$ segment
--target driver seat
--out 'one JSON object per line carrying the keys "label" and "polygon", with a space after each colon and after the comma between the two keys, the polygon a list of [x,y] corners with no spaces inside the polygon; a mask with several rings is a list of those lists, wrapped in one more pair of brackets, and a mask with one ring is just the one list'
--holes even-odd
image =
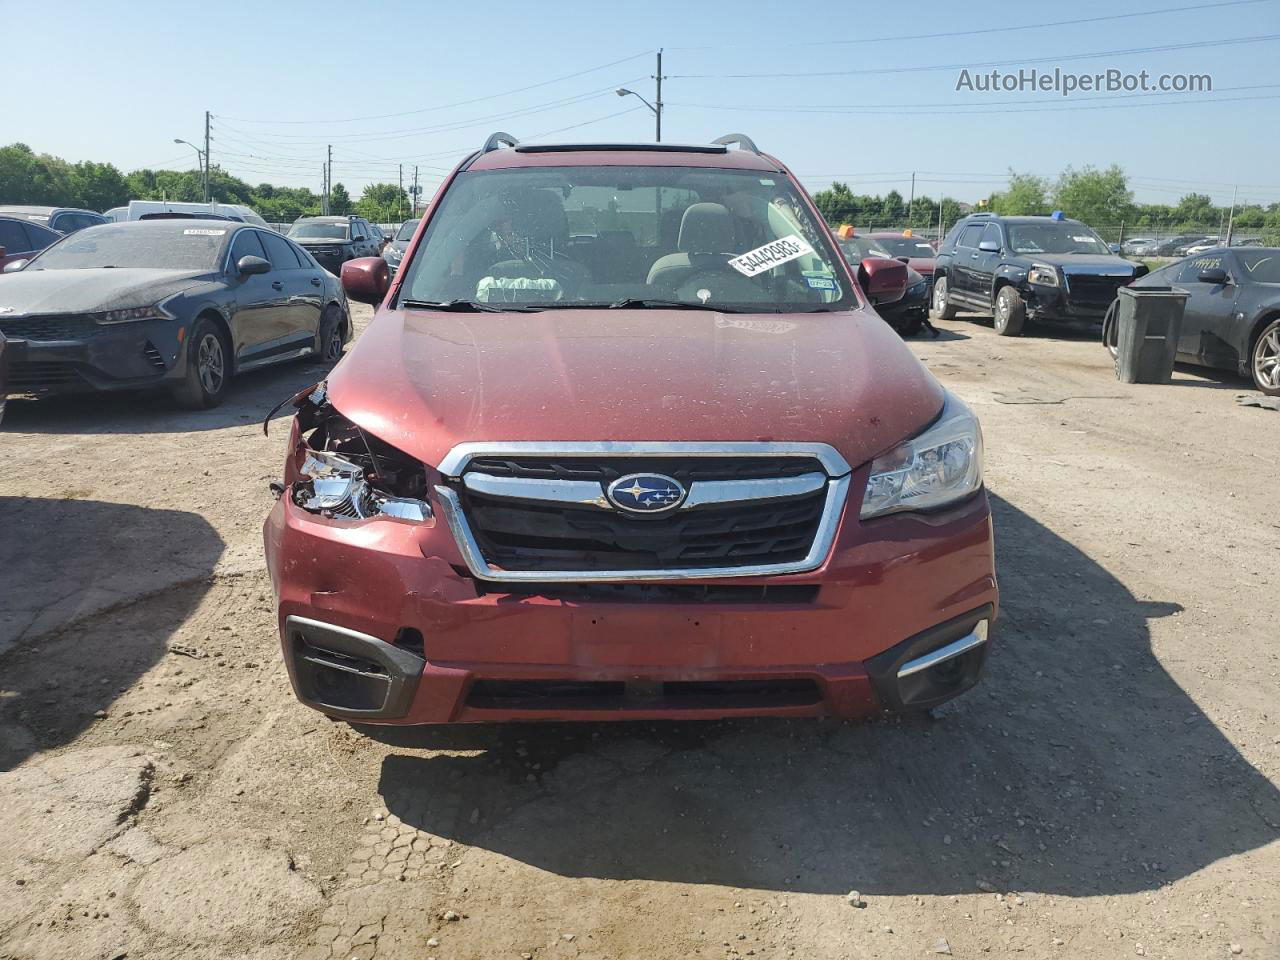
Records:
{"label": "driver seat", "polygon": [[678,252],[662,256],[651,267],[646,281],[650,285],[673,290],[701,269],[717,269],[723,266],[725,257],[737,255],[733,218],[727,207],[719,203],[702,202],[689,205],[681,219],[677,242]]}

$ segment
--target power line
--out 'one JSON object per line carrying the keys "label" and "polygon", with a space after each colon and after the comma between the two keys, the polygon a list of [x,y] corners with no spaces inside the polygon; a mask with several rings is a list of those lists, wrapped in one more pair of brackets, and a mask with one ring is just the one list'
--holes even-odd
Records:
{"label": "power line", "polygon": [[[911,110],[908,105],[903,105],[888,115],[880,111],[853,108],[834,110],[790,110],[786,108],[754,108],[760,111],[818,113],[842,115],[905,116],[965,116],[1016,113],[1049,114],[1082,110],[1128,109],[1176,106],[1189,106],[1208,103],[1229,103],[1280,99],[1280,94],[1240,97],[1218,97],[1189,100],[1080,106],[1066,105],[1053,109],[1031,107],[1027,108],[1002,108]],[[732,107],[718,107],[711,105],[698,105],[703,109],[741,110],[746,108]]]}
{"label": "power line", "polygon": [[[963,109],[963,105],[953,100],[944,102],[895,103],[883,105],[845,104],[791,104],[774,106],[748,105],[744,106],[700,103],[678,103],[674,105],[687,108],[733,110],[760,112],[788,112],[835,113],[873,111],[890,114],[913,108],[938,108]],[[1146,100],[1152,97],[1186,96],[1185,91],[1153,91],[1148,93],[1118,94],[1084,97],[1070,96],[1070,103],[1138,99]],[[991,106],[1064,103],[1067,98],[1058,96],[1046,98],[1024,99],[1017,98],[982,101],[986,106]],[[1280,88],[1280,83],[1228,86],[1203,93],[1222,93],[1251,90]]]}
{"label": "power line", "polygon": [[326,118],[319,120],[271,120],[224,117],[219,119],[248,123],[281,125],[286,124],[318,124],[349,123],[406,116],[463,106],[517,94],[536,89],[616,66],[652,55],[650,50],[634,55],[534,84],[526,84],[514,89],[457,102],[395,113],[338,119]]}
{"label": "power line", "polygon": [[888,74],[1005,67],[1015,64],[1057,63],[1070,61],[1134,55],[1138,54],[1268,42],[1280,39],[1280,33],[1250,37],[1241,37],[1105,51],[1030,58],[1011,57],[996,61],[973,63],[914,65],[909,66],[820,71],[729,74],[698,74],[672,75],[674,79],[777,79]]}
{"label": "power line", "polygon": [[717,44],[667,47],[671,50],[687,51],[721,49],[751,49],[802,46],[806,47],[848,45],[938,39],[951,39],[956,37],[984,35],[1105,22],[1149,16],[1193,11],[1199,13],[1212,9],[1275,1],[1271,0],[1224,0],[1224,2],[1161,8],[1135,12],[1076,19],[966,30],[950,30],[945,32],[832,40],[806,41],[787,44],[762,44],[754,43],[732,44]]}

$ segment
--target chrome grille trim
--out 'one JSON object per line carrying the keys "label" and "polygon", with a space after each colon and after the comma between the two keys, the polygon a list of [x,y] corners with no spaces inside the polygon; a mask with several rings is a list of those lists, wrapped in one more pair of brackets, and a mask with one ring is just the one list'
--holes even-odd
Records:
{"label": "chrome grille trim", "polygon": [[459,477],[473,457],[513,457],[546,455],[568,457],[745,457],[810,457],[819,461],[830,477],[840,477],[849,474],[852,468],[841,454],[828,444],[808,442],[550,442],[486,442],[462,442],[453,447],[437,465],[438,472],[449,477]]}
{"label": "chrome grille trim", "polygon": [[[463,475],[463,484],[470,490],[489,496],[612,509],[600,484],[588,481],[502,477],[478,472],[469,472]],[[817,472],[793,477],[745,480],[699,481],[691,485],[688,495],[678,510],[686,510],[706,505],[796,497],[817,492],[827,483],[827,477]]]}

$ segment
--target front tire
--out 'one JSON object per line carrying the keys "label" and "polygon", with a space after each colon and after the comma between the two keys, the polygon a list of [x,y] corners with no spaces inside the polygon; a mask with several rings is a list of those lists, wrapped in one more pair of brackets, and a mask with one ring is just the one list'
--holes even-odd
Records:
{"label": "front tire", "polygon": [[1113,360],[1118,358],[1118,326],[1117,322],[1119,301],[1117,300],[1110,305],[1104,317],[1102,329],[1102,342]]}
{"label": "front tire", "polygon": [[174,398],[180,405],[193,409],[207,409],[219,405],[225,397],[231,372],[230,365],[231,351],[223,330],[209,318],[200,318],[192,327],[188,342],[186,369],[182,380],[174,390]]}
{"label": "front tire", "polygon": [[322,315],[317,335],[316,352],[322,363],[333,367],[341,358],[344,350],[343,319],[340,309],[331,305],[325,309]]}
{"label": "front tire", "polygon": [[1269,396],[1280,396],[1280,319],[1276,319],[1264,327],[1254,345],[1251,355],[1251,370],[1255,386],[1263,393]]}
{"label": "front tire", "polygon": [[999,290],[995,303],[993,320],[995,332],[1001,336],[1021,336],[1026,317],[1026,305],[1016,288],[1007,284]]}
{"label": "front tire", "polygon": [[954,319],[958,312],[957,308],[948,302],[948,284],[945,276],[937,279],[934,286],[932,302],[932,312],[934,317],[941,320],[949,320]]}

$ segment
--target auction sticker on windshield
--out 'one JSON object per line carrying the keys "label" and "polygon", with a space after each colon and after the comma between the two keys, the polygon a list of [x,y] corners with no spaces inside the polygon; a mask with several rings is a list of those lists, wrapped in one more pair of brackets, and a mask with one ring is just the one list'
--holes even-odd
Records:
{"label": "auction sticker on windshield", "polygon": [[200,236],[221,236],[228,232],[224,229],[198,228],[183,229],[183,235]]}
{"label": "auction sticker on windshield", "polygon": [[793,234],[776,240],[728,260],[729,265],[745,276],[751,277],[803,256],[813,254],[813,248],[802,238]]}

